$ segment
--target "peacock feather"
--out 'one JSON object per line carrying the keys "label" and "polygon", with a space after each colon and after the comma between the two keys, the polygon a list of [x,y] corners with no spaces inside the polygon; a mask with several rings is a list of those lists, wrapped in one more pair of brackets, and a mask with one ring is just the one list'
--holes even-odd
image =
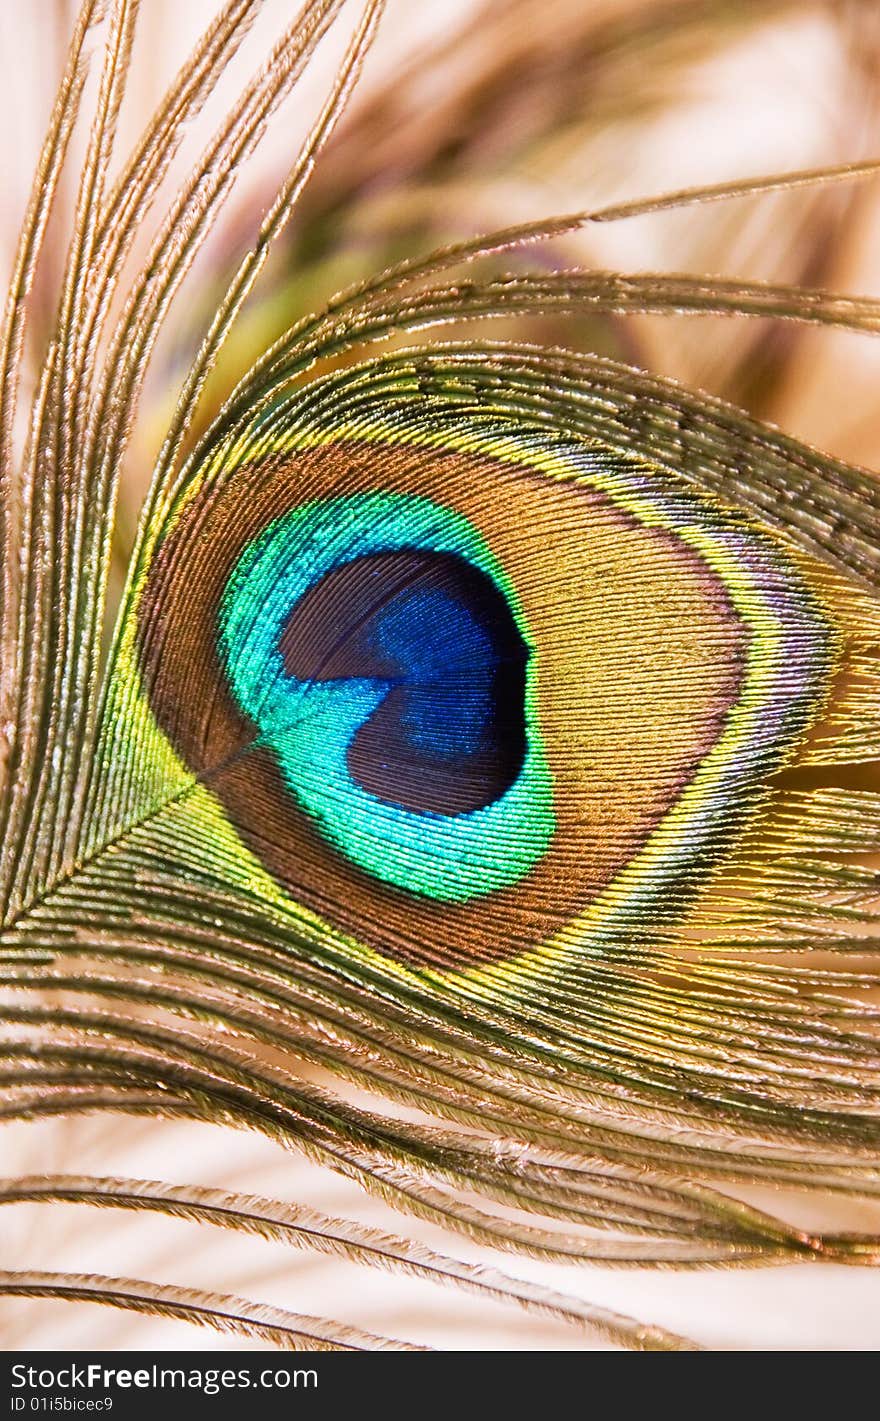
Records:
{"label": "peacock feather", "polygon": [[[258,1132],[342,1174],[398,1211],[398,1236],[278,1201],[153,1181],[50,1174],[0,1180],[0,1203],[64,1201],[173,1214],[436,1279],[641,1347],[688,1347],[680,1335],[420,1244],[417,1220],[478,1247],[556,1262],[670,1266],[877,1262],[880,1235],[806,1226],[768,1191],[868,1202],[878,1195],[877,868],[880,833],[880,509],[875,474],[804,444],[741,408],[624,360],[624,316],[742,315],[876,333],[878,303],[813,287],[573,266],[564,243],[590,225],[767,192],[800,201],[875,173],[873,161],[686,190],[448,240],[410,185],[411,247],[374,225],[370,269],[334,292],[347,232],[389,161],[365,146],[363,169],[343,161],[353,129],[336,129],[383,17],[383,1],[307,0],[208,137],[201,158],[166,198],[174,156],[261,9],[256,0],[223,3],[127,157],[116,154],[127,78],[139,52],[136,0],[83,0],[21,234],[0,353],[2,511],[2,940],[4,1120],[109,1112],[201,1121]],[[120,484],[165,317],[248,161],[324,38],[349,26],[321,108],[208,315],[167,414],[119,596]],[[0,1293],[87,1299],[224,1327],[286,1346],[365,1348],[391,1344],[374,1332],[193,1289],[89,1274],[2,1273]],[[89,104],[71,231],[33,390],[27,384],[47,230]],[[624,53],[643,29],[665,43],[731,6],[621,6],[622,20],[579,19],[591,53]],[[410,176],[450,185],[470,132],[460,113],[458,150],[411,133]],[[510,45],[528,4],[491,3],[454,47],[485,28]],[[411,91],[400,83],[358,119],[374,135]],[[505,128],[487,79],[474,129]],[[527,138],[537,147],[563,124],[556,109]]]}

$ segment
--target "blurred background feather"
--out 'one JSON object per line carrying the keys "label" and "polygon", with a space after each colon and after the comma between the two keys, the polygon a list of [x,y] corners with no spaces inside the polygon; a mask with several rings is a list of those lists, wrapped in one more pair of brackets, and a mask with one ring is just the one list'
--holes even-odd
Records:
{"label": "blurred background feather", "polygon": [[[435,8],[391,0],[363,79],[210,377],[193,440],[265,348],[337,291],[406,257],[513,223],[751,175],[856,162],[880,153],[877,106],[880,17],[875,4],[780,0],[753,6],[709,0],[554,0],[470,0]],[[350,1326],[441,1347],[577,1347],[610,1345],[601,1334],[384,1270],[353,1270],[345,1261],[178,1219],[57,1204],[9,1203],[0,1210],[6,1267],[122,1275],[240,1295],[311,1316],[344,1316]],[[576,315],[504,316],[490,336],[604,354],[727,400],[834,456],[872,469],[880,464],[880,429],[873,412],[879,347],[859,333],[771,320],[581,312]],[[586,227],[496,265],[681,272],[870,294],[877,290],[880,185],[870,182],[786,191]],[[459,1238],[454,1253],[714,1346],[876,1347],[877,1283],[873,1270],[807,1263],[743,1272],[589,1271],[505,1254]],[[125,1175],[269,1196],[400,1234],[401,1217],[349,1180],[264,1139],[209,1123],[96,1116],[2,1125],[3,1175]],[[113,601],[119,599],[142,501],[181,385],[208,323],[334,73],[346,39],[344,22],[329,38],[239,183],[160,337],[126,460],[113,545]],[[7,169],[1,219],[8,265],[75,15],[63,0],[16,6],[0,7],[4,64],[2,107]],[[213,1346],[214,1336],[177,1321],[16,1297],[0,1301],[3,1343],[7,1348]],[[125,152],[215,7],[210,0],[180,6],[149,0],[141,13],[131,88],[121,113],[120,148]],[[740,1191],[758,1206],[812,1228],[880,1233],[880,1208],[866,1201],[781,1195],[775,1186]],[[28,340],[34,381],[45,351],[77,185],[66,176],[49,230]],[[187,136],[186,153],[208,134],[292,8],[268,2]],[[450,1241],[435,1224],[407,1219],[406,1233],[447,1254]],[[184,152],[169,167],[161,193],[167,203],[187,168]],[[876,765],[857,771],[864,787],[880,787]],[[303,1065],[304,1078],[322,1082],[321,1071]]]}

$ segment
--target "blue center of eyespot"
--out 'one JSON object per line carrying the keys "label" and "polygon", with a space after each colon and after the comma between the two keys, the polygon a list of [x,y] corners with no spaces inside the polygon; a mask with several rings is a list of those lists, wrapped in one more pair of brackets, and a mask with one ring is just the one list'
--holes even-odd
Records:
{"label": "blue center of eyespot", "polygon": [[499,800],[520,773],[526,752],[526,668],[529,652],[504,595],[488,575],[459,556],[413,547],[353,559],[315,583],[292,609],[279,643],[287,672],[301,683],[369,681],[385,694],[351,739],[347,760],[353,780],[385,801],[423,812],[462,814]]}
{"label": "blue center of eyespot", "polygon": [[377,620],[375,639],[376,649],[399,667],[402,678],[401,728],[404,739],[427,758],[450,759],[474,755],[491,734],[495,698],[493,691],[500,660],[500,653],[475,611],[440,592],[418,591],[401,595]]}

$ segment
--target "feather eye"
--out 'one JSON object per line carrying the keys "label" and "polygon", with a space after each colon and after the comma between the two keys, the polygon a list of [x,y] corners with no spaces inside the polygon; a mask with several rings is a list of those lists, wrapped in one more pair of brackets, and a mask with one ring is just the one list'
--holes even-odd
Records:
{"label": "feather eye", "polygon": [[[209,791],[243,844],[291,898],[388,959],[452,970],[495,959],[550,964],[550,946],[563,958],[675,924],[765,802],[767,778],[789,764],[827,706],[838,648],[855,630],[821,567],[648,457],[547,430],[523,407],[517,419],[462,411],[441,389],[395,403],[391,381],[408,379],[409,362],[387,360],[361,377],[357,415],[340,429],[301,418],[295,398],[239,440],[234,458],[171,514],[145,578],[137,610],[139,691],[181,762]],[[350,376],[325,390],[324,407],[345,399]]]}
{"label": "feather eye", "polygon": [[[761,1183],[870,1195],[876,1193],[876,974],[863,969],[876,928],[880,806],[852,769],[880,758],[878,507],[874,477],[804,446],[729,406],[610,359],[457,332],[461,324],[520,314],[737,312],[876,331],[877,303],[820,292],[665,275],[496,268],[500,259],[595,221],[875,172],[873,162],[709,188],[513,227],[397,262],[298,322],[267,349],[207,422],[202,398],[229,331],[341,113],[381,17],[381,0],[365,3],[324,105],[217,308],[183,385],[158,458],[106,667],[100,657],[117,482],[155,335],[240,166],[342,7],[310,0],[226,117],[162,223],[116,317],[122,272],[176,146],[259,8],[228,3],[171,88],[113,189],[106,182],[138,6],[119,0],[110,15],[95,119],[57,322],[20,471],[12,439],[26,297],[83,82],[83,56],[101,7],[84,5],[25,231],[8,310],[0,420],[5,509],[4,698],[10,747],[3,793],[3,958],[11,1114],[117,1109],[224,1122],[297,1146],[407,1212],[492,1247],[556,1260],[692,1266],[796,1260],[875,1261],[876,1239],[807,1231],[739,1199]],[[279,1237],[302,1232],[362,1263],[379,1251],[406,1271],[436,1272],[639,1346],[685,1346],[683,1339],[418,1249],[331,1219],[300,1221],[281,1205],[127,1180],[6,1182],[0,1201],[51,1199],[159,1210]],[[236,1315],[242,1331],[287,1345],[381,1346],[379,1335],[183,1289],[32,1273],[0,1277],[0,1293],[83,1297],[205,1321]],[[455,326],[455,340],[389,350],[390,336]]]}
{"label": "feather eye", "polygon": [[[721,442],[712,463],[670,459],[667,427],[622,429],[628,395],[618,391],[618,432],[597,434],[590,402],[608,419],[612,381],[640,379],[608,365],[558,364],[552,388],[533,389],[546,357],[471,347],[388,357],[286,395],[199,464],[148,536],[107,712],[109,742],[102,757],[117,778],[125,753],[145,806],[173,805],[175,844],[185,846],[184,874],[197,874],[214,895],[237,885],[250,906],[264,902],[318,963],[417,1001],[424,1031],[478,1007],[471,1050],[503,1047],[539,1074],[548,1051],[586,1085],[599,1064],[646,1106],[676,1078],[689,1080],[687,1115],[770,1113],[790,1129],[804,1097],[768,1026],[761,1051],[778,1062],[780,1101],[768,1107],[755,1072],[734,1108],[723,1110],[715,1081],[734,1023],[754,1024],[753,968],[718,967],[724,999],[706,1002],[701,979],[718,953],[833,940],[837,924],[870,917],[874,875],[840,860],[860,817],[870,845],[871,796],[797,788],[807,768],[874,752],[879,685],[868,655],[877,633],[877,607],[864,590],[804,547],[799,508],[764,522],[722,496],[725,479],[739,482],[750,501],[764,497],[769,476],[810,479],[786,441],[764,431],[753,468]],[[836,555],[857,567],[861,533],[876,515],[853,477],[851,547],[841,538]],[[708,443],[721,412],[701,410],[701,436]],[[814,815],[824,822],[823,848],[805,844]],[[560,416],[579,403],[579,425]]]}

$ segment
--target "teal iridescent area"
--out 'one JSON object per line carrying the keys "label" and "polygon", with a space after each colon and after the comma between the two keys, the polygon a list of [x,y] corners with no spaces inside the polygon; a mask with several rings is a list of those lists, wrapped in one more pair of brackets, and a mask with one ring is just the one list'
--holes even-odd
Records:
{"label": "teal iridescent area", "polygon": [[257,729],[258,743],[272,752],[294,801],[335,848],[376,878],[437,900],[465,901],[517,883],[547,851],[555,828],[551,780],[536,719],[536,658],[512,588],[481,534],[466,518],[425,498],[374,493],[310,502],[276,519],[243,551],[225,587],[217,618],[221,659],[236,703]]}

